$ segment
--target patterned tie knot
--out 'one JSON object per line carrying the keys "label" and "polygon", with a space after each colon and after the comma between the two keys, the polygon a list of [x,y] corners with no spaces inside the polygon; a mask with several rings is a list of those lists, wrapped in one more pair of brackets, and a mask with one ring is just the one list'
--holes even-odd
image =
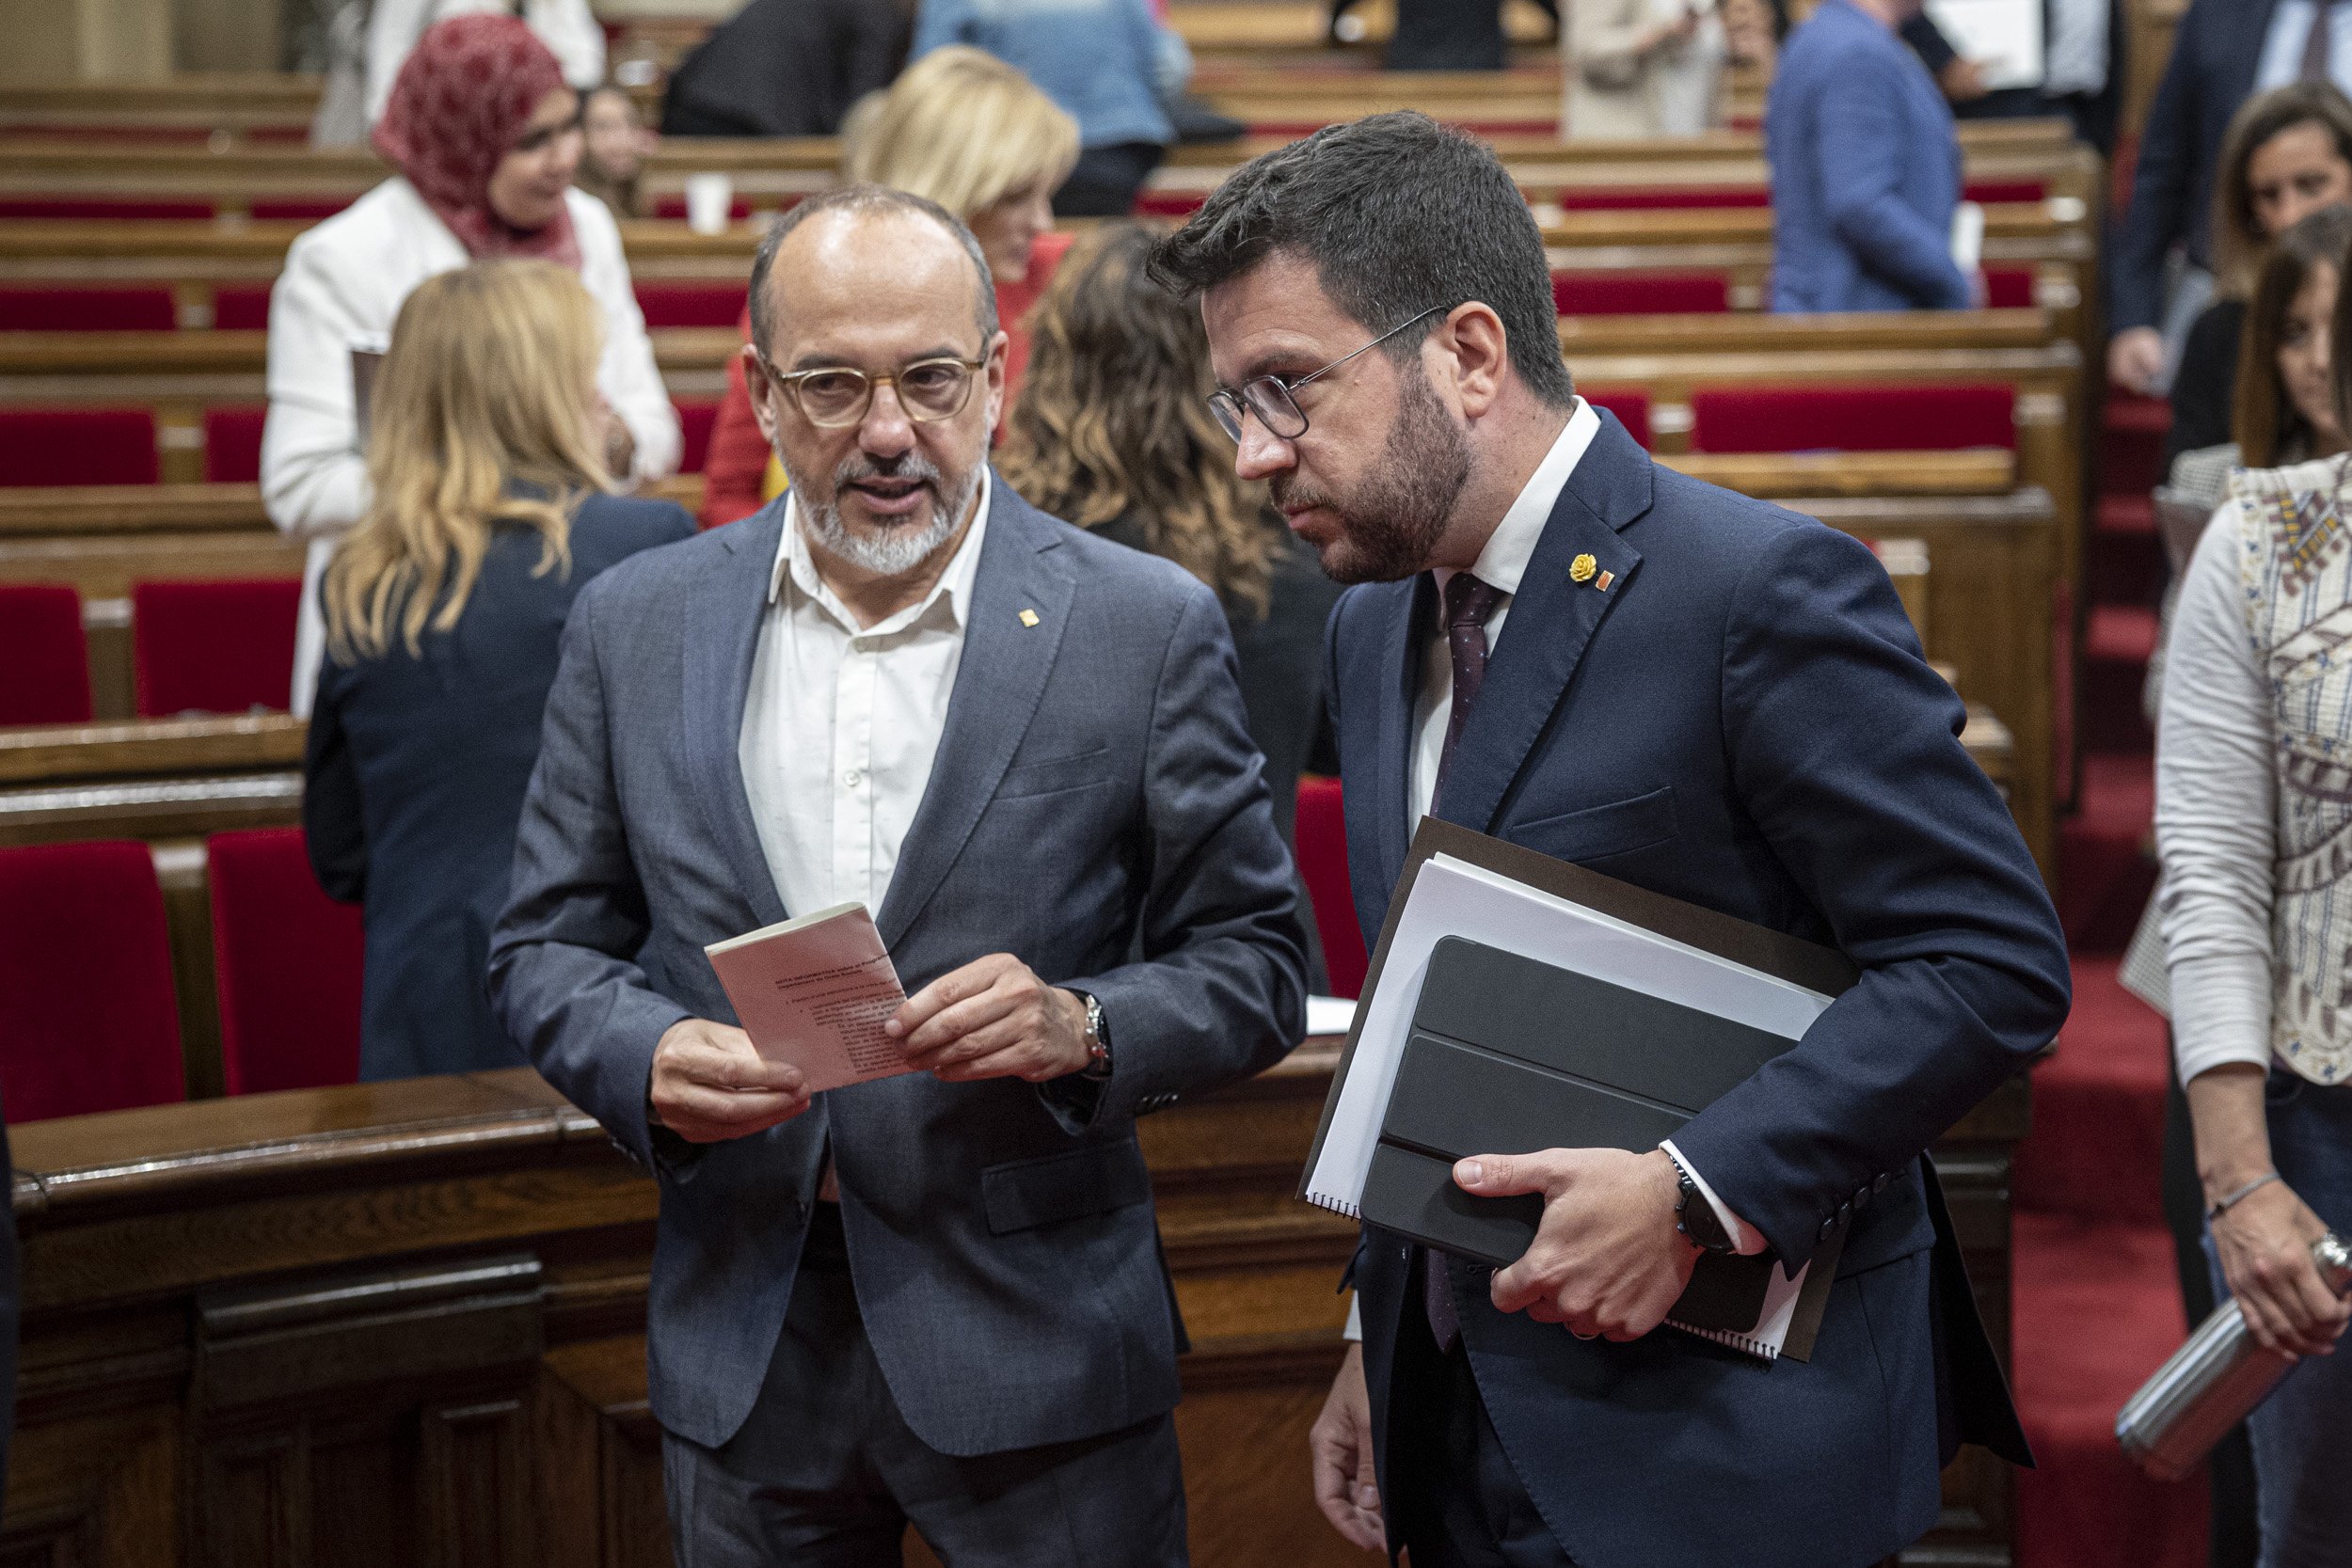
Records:
{"label": "patterned tie knot", "polygon": [[1501,591],[1466,571],[1454,573],[1444,589],[1444,610],[1448,630],[1453,633],[1482,628],[1503,595]]}

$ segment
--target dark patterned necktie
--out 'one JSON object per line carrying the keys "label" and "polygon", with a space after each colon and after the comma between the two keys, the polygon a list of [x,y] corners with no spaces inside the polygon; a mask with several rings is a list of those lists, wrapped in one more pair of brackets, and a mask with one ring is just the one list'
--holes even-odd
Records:
{"label": "dark patterned necktie", "polygon": [[2317,0],[2297,78],[2303,81],[2328,82],[2331,76],[2332,17],[2336,0]]}
{"label": "dark patterned necktie", "polygon": [[[1482,685],[1487,663],[1486,623],[1504,595],[1501,591],[1467,572],[1457,572],[1446,584],[1443,599],[1446,630],[1453,669],[1452,702],[1433,800],[1439,798],[1468,717]],[[1459,1321],[1442,1254],[1423,1248],[1423,1297],[1428,1324],[1440,1351],[1450,1351],[1459,1335]]]}

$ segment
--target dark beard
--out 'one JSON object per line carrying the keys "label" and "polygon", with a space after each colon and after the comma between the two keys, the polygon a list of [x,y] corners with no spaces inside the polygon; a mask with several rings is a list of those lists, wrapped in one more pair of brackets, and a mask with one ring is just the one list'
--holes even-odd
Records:
{"label": "dark beard", "polygon": [[1399,404],[1386,441],[1386,460],[1343,500],[1285,488],[1287,474],[1275,478],[1271,492],[1277,506],[1312,504],[1322,506],[1339,520],[1339,538],[1318,549],[1326,576],[1342,584],[1401,580],[1425,569],[1470,475],[1470,456],[1467,439],[1417,364],[1401,387]]}

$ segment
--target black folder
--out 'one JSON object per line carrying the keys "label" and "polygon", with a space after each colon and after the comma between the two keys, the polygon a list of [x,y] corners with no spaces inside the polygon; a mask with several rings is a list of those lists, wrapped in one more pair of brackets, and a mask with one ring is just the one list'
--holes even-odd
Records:
{"label": "black folder", "polygon": [[[1363,1219],[1438,1249],[1502,1267],[1518,1259],[1532,1242],[1543,1209],[1539,1196],[1485,1199],[1464,1193],[1452,1181],[1453,1162],[1473,1153],[1521,1153],[1554,1148],[1655,1148],[1698,1111],[1797,1042],[1786,1037],[1464,939],[1448,937],[1433,951],[1362,1195]],[[1756,1327],[1777,1259],[1760,1256],[1703,1258],[1669,1317],[1684,1326],[1740,1335]],[[1827,1274],[1836,1262],[1824,1255],[1813,1260]]]}

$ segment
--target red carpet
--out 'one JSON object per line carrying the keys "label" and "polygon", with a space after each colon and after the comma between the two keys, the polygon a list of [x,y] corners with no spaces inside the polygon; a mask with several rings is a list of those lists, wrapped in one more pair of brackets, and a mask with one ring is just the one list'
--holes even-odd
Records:
{"label": "red carpet", "polygon": [[2205,1489],[2201,1480],[2165,1486],[2144,1478],[2123,1458],[2112,1433],[2116,1411],[2185,1336],[2170,1240],[2162,1221],[2158,1192],[2163,1105],[2169,1071],[2164,1021],[2116,983],[2121,957],[2154,883],[2148,845],[2153,814],[2152,737],[2139,712],[2140,685],[2155,632],[2156,548],[2145,499],[2164,430],[2163,405],[2140,399],[2110,403],[2100,467],[2102,495],[2089,543],[2079,738],[2084,751],[2077,811],[2060,828],[2058,900],[2074,955],[2074,1008],[2053,1054],[2035,1070],[2034,1131],[2019,1151],[2014,1179],[2014,1381],[2022,1415],[2040,1465],[2018,1481],[2018,1568],[2197,1568],[2206,1560]]}

